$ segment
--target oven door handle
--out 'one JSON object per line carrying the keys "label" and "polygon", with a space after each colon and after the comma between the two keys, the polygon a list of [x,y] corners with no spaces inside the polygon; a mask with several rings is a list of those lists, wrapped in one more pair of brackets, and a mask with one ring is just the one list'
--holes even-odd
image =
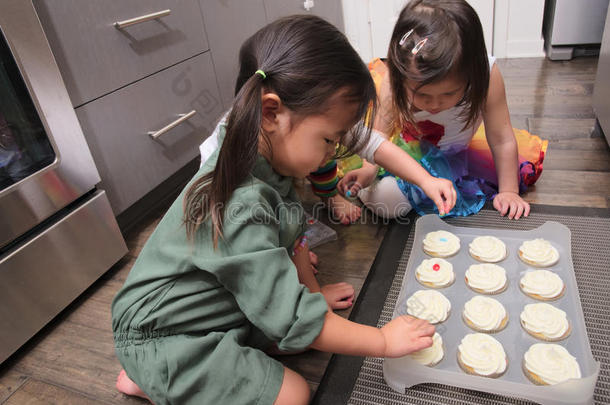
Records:
{"label": "oven door handle", "polygon": [[184,114],[179,114],[179,118],[162,128],[156,131],[148,131],[148,135],[154,139],[158,139],[159,137],[167,132],[173,128],[188,120],[196,114],[196,110],[193,110],[188,113]]}
{"label": "oven door handle", "polygon": [[169,8],[161,11],[129,19],[128,20],[118,21],[113,24],[115,28],[120,29],[133,25],[160,18],[168,15],[172,12]]}

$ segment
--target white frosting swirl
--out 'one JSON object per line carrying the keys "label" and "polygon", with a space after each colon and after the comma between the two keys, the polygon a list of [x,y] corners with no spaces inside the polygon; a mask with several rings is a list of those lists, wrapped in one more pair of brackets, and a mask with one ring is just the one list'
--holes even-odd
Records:
{"label": "white frosting swirl", "polygon": [[491,336],[483,333],[472,333],[465,336],[458,347],[459,355],[462,363],[467,366],[473,369],[477,374],[485,376],[497,375],[501,374],[506,370],[507,364],[507,360],[505,352],[501,343]]}
{"label": "white frosting swirl", "polygon": [[440,230],[438,231],[430,232],[424,237],[423,243],[424,251],[429,254],[441,257],[447,257],[456,253],[460,248],[460,241],[457,236],[447,231]]}
{"label": "white frosting swirl", "polygon": [[417,290],[407,301],[407,313],[417,318],[424,319],[433,324],[441,322],[447,319],[451,306],[450,301],[441,293],[435,290]]}
{"label": "white frosting swirl", "polygon": [[478,290],[488,293],[493,293],[499,291],[506,285],[507,279],[505,269],[498,265],[487,263],[480,264],[475,264],[470,266],[467,270],[465,274],[466,279],[469,286]]}
{"label": "white frosting swirl", "polygon": [[572,378],[581,378],[581,373],[579,365],[577,361],[564,347],[557,344],[537,343],[531,346],[524,356],[524,366],[527,370],[536,375],[544,382],[551,385],[559,383]]}
{"label": "white frosting swirl", "polygon": [[564,283],[558,275],[548,270],[536,270],[527,272],[520,280],[521,289],[528,294],[535,294],[546,299],[552,299],[558,297],[562,292],[564,288]]}
{"label": "white frosting swirl", "polygon": [[427,366],[436,364],[442,359],[444,355],[443,342],[442,337],[436,331],[433,336],[433,342],[431,346],[413,353],[409,354],[409,357],[421,364]]}
{"label": "white frosting swirl", "polygon": [[435,287],[440,287],[449,285],[455,280],[455,276],[452,264],[444,259],[438,258],[434,258],[432,259],[426,259],[417,267],[416,272],[417,279],[421,282],[430,284]]}
{"label": "white frosting swirl", "polygon": [[477,259],[486,262],[494,263],[503,260],[507,254],[506,245],[499,239],[493,236],[479,236],[472,241],[469,246],[470,254]]}
{"label": "white frosting swirl", "polygon": [[484,331],[491,331],[499,329],[507,316],[507,313],[503,305],[495,299],[483,296],[476,296],[465,303],[463,314],[464,318],[473,324],[478,329]]}
{"label": "white frosting swirl", "polygon": [[566,313],[564,311],[546,303],[533,303],[525,306],[520,316],[522,324],[529,332],[541,334],[548,339],[555,339],[563,337],[569,329],[569,324]]}
{"label": "white frosting swirl", "polygon": [[539,238],[523,242],[519,249],[520,255],[525,261],[534,265],[542,267],[547,267],[556,263],[559,258],[559,254],[556,248],[555,248],[546,240]]}

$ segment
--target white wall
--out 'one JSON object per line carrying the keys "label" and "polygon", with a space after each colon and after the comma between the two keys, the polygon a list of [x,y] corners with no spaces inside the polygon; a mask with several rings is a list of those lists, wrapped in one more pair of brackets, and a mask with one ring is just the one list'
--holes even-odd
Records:
{"label": "white wall", "polygon": [[[498,57],[521,57],[544,56],[543,46],[544,42],[541,34],[544,5],[544,0],[467,0],[477,12],[483,26],[486,45],[489,53]],[[343,0],[344,22],[347,37],[366,63],[375,57],[385,57],[387,53],[387,48],[394,24],[400,11],[409,0]]]}
{"label": "white wall", "polygon": [[493,52],[494,56],[499,57],[515,58],[524,57],[542,57],[545,55],[544,50],[544,40],[542,36],[542,27],[544,7],[544,0],[497,0],[495,3]]}

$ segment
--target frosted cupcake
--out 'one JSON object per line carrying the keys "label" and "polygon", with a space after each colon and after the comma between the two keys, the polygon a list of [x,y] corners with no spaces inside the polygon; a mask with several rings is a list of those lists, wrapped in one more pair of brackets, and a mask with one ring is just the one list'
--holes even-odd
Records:
{"label": "frosted cupcake", "polygon": [[444,295],[437,291],[433,290],[417,290],[407,301],[407,312],[408,314],[420,319],[424,319],[433,324],[439,323],[444,321],[448,318],[451,307],[451,303]]}
{"label": "frosted cupcake", "polygon": [[497,294],[506,290],[507,286],[507,282],[506,271],[501,266],[489,263],[484,263],[480,264],[475,264],[470,266],[465,273],[465,283],[473,290],[482,294]]}
{"label": "frosted cupcake", "polygon": [[479,332],[492,333],[497,332],[505,328],[508,322],[508,314],[502,304],[498,301],[492,298],[483,296],[476,296],[465,303],[462,315],[465,323],[471,328]]}
{"label": "frosted cupcake", "polygon": [[523,364],[523,370],[525,374],[534,384],[541,385],[554,385],[573,378],[581,378],[581,373],[579,365],[576,359],[563,347],[557,344],[541,343],[537,343],[532,345],[524,355]]}
{"label": "frosted cupcake", "polygon": [[423,248],[424,252],[433,257],[440,257],[442,258],[451,256],[457,253],[460,248],[460,241],[458,237],[450,232],[440,230],[438,231],[430,232],[425,237],[423,241]]}
{"label": "frosted cupcake", "polygon": [[431,259],[426,259],[416,268],[415,277],[422,285],[433,288],[443,288],[453,284],[455,277],[452,264],[444,259],[438,258]]}
{"label": "frosted cupcake", "polygon": [[523,328],[531,335],[539,339],[547,341],[558,341],[566,338],[571,333],[571,327],[564,311],[546,303],[535,303],[526,305],[520,315],[520,322]]}
{"label": "frosted cupcake", "polygon": [[425,366],[432,367],[436,365],[443,359],[444,355],[443,341],[441,335],[435,332],[433,336],[433,344],[429,347],[407,355],[412,359],[421,364]]}
{"label": "frosted cupcake", "polygon": [[506,371],[508,364],[508,359],[501,343],[491,336],[483,333],[473,333],[465,336],[458,347],[458,362],[460,366],[466,373],[491,378],[496,378],[502,375]]}
{"label": "frosted cupcake", "polygon": [[469,254],[475,259],[483,262],[494,263],[504,260],[507,256],[507,249],[505,244],[499,239],[493,236],[481,236],[474,239],[469,246]]}
{"label": "frosted cupcake", "polygon": [[559,298],[565,293],[565,284],[557,274],[547,270],[534,270],[526,273],[520,280],[520,288],[525,294],[535,299],[545,301],[551,301]]}
{"label": "frosted cupcake", "polygon": [[536,267],[548,267],[557,263],[559,259],[559,254],[556,248],[552,246],[550,242],[543,239],[540,238],[523,242],[519,249],[519,258],[526,263]]}

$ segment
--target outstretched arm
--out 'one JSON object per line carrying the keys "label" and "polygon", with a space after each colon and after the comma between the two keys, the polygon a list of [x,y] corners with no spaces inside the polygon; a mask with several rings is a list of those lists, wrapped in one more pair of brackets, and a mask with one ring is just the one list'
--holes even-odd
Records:
{"label": "outstretched arm", "polygon": [[384,357],[399,357],[431,346],[435,327],[424,320],[417,319],[410,316],[401,316],[391,321],[381,328],[372,327],[355,323],[345,319],[331,312],[327,312],[321,333],[310,346],[318,350],[348,355]]}
{"label": "outstretched arm", "polygon": [[507,214],[510,219],[517,219],[522,216],[529,216],[530,206],[519,195],[518,150],[511,123],[507,103],[504,82],[498,67],[494,64],[490,77],[490,82],[485,109],[483,115],[487,140],[495,163],[498,180],[499,191],[493,202],[494,206],[503,216]]}
{"label": "outstretched arm", "polygon": [[456,200],[456,193],[452,183],[448,180],[431,176],[421,165],[408,154],[390,141],[386,141],[380,145],[375,154],[375,161],[387,170],[397,176],[411,183],[418,185],[435,203],[441,215],[448,213],[454,207]]}

